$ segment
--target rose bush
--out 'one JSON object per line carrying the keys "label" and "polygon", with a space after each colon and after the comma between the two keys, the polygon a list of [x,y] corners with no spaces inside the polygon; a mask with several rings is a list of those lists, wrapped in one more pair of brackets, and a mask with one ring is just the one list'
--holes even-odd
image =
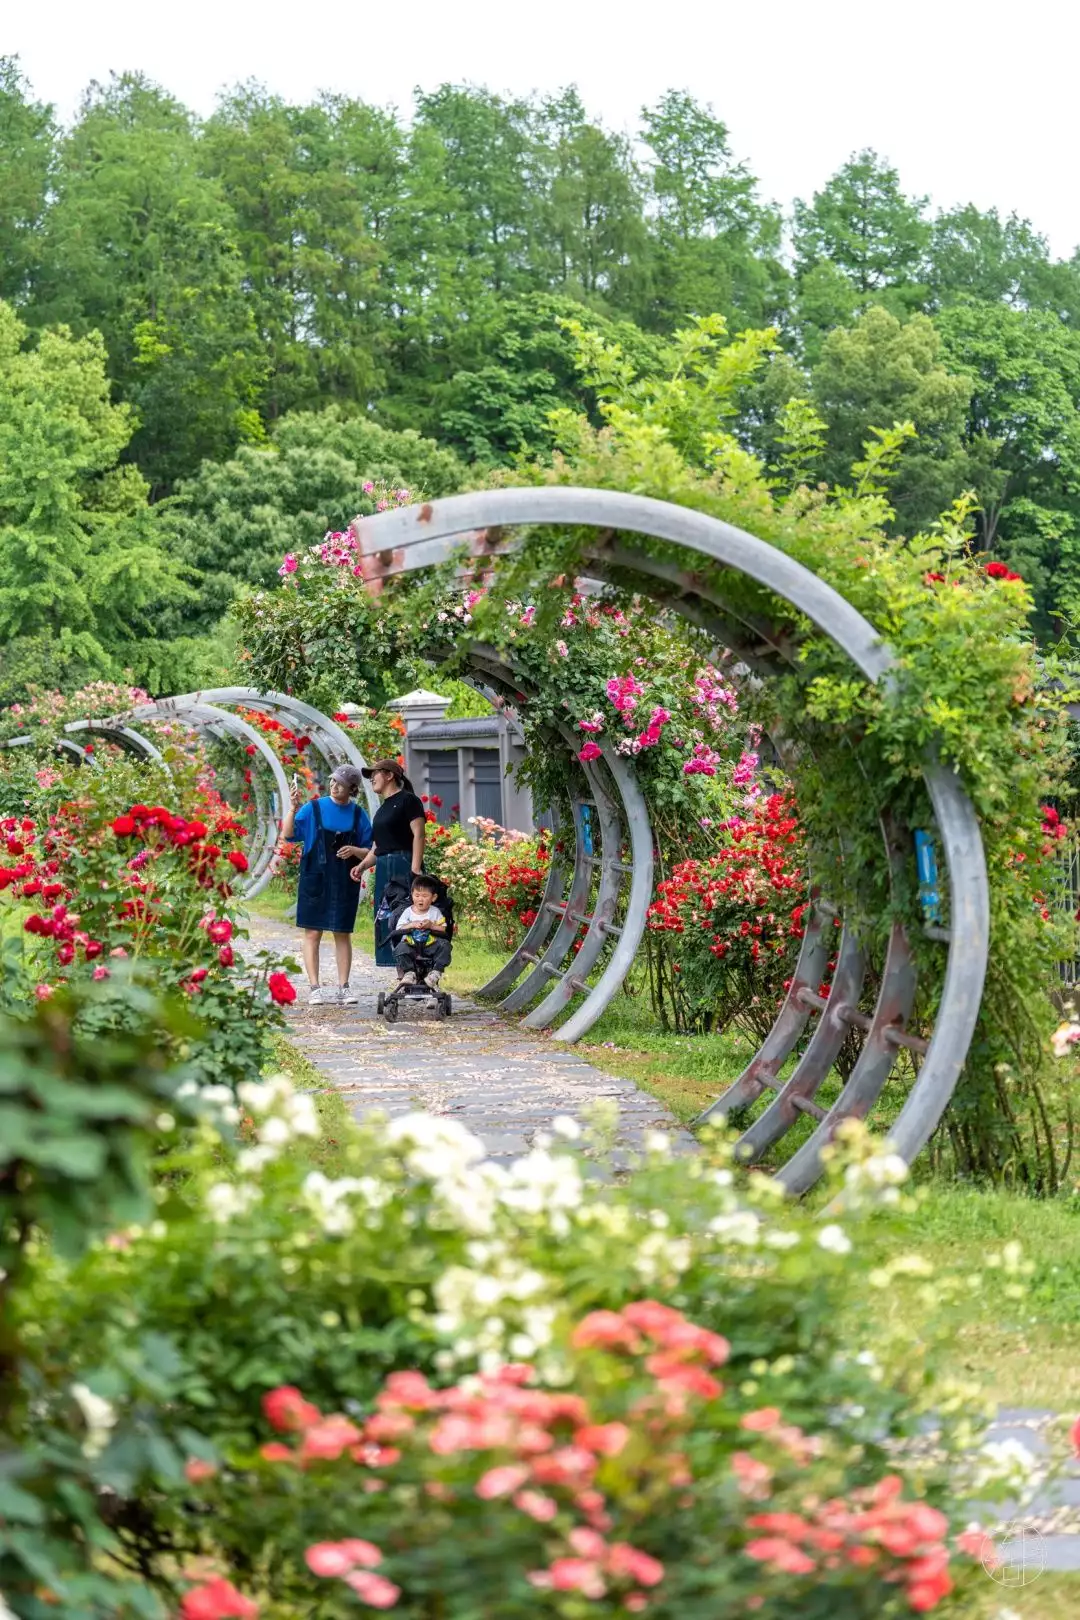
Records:
{"label": "rose bush", "polygon": [[[760,1039],[773,1023],[779,998],[791,973],[804,931],[803,919],[808,908],[802,833],[792,800],[779,793],[757,801],[745,816],[735,816],[712,829],[721,847],[705,861],[687,860],[676,865],[670,878],[658,882],[656,899],[649,909],[647,928],[670,942],[670,977],[660,982],[670,997],[674,1027],[681,1029],[722,1029],[733,1022]],[[722,977],[716,973],[717,962],[724,968]]]}
{"label": "rose bush", "polygon": [[[482,1145],[452,1120],[417,1114],[349,1131],[334,1175],[313,1167],[311,1101],[279,1081],[241,1089],[240,1106],[253,1123],[234,1158],[209,1122],[171,1163],[170,1193],[155,1222],[116,1230],[76,1261],[44,1257],[19,1309],[20,1332],[49,1353],[53,1394],[27,1423],[44,1422],[75,1383],[109,1404],[96,1470],[114,1494],[109,1520],[157,1589],[204,1591],[208,1570],[266,1613],[346,1614],[354,1603],[462,1620],[504,1594],[506,1614],[560,1613],[571,1600],[603,1613],[624,1610],[706,1616],[734,1594],[752,1610],[829,1615],[924,1611],[943,1602],[964,1561],[952,1559],[956,1533],[968,1520],[956,1450],[976,1444],[981,1416],[968,1391],[934,1381],[928,1344],[914,1357],[901,1320],[875,1322],[874,1290],[910,1273],[930,1278],[948,1332],[950,1302],[968,1296],[974,1280],[901,1252],[868,1283],[859,1255],[863,1221],[904,1213],[903,1164],[852,1132],[844,1176],[850,1207],[841,1227],[783,1202],[763,1175],[736,1184],[725,1143],[679,1159],[658,1136],[624,1178],[589,1176],[576,1147],[545,1138],[513,1165],[485,1163]],[[940,1464],[926,1458],[925,1425],[931,1410],[942,1428]],[[573,1121],[554,1121],[555,1138],[577,1134]]]}
{"label": "rose bush", "polygon": [[25,946],[18,975],[4,974],[7,998],[18,998],[20,981],[37,999],[47,999],[62,985],[85,980],[106,981],[120,968],[162,996],[180,995],[192,1014],[177,1048],[207,1081],[234,1085],[258,1072],[266,1059],[270,1032],[280,1021],[273,989],[266,980],[276,962],[264,952],[241,957],[238,946],[246,936],[232,882],[248,863],[240,844],[247,832],[223,800],[209,801],[208,819],[178,814],[162,804],[135,803],[118,811],[109,774],[82,773],[79,797],[63,801],[40,828],[27,816],[0,821],[0,911],[19,921]]}

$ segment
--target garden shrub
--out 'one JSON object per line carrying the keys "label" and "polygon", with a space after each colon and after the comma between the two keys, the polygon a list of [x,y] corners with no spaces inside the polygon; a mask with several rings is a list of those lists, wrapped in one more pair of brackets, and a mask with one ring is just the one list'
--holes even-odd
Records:
{"label": "garden shrub", "polygon": [[[858,1203],[870,1199],[878,1222],[904,1210],[903,1165],[853,1132],[844,1222],[816,1222],[756,1174],[736,1187],[728,1146],[716,1138],[693,1159],[676,1158],[658,1135],[626,1177],[597,1177],[572,1143],[580,1127],[560,1119],[525,1158],[505,1167],[483,1161],[483,1146],[453,1120],[418,1114],[350,1129],[333,1176],[313,1168],[305,1144],[315,1128],[309,1100],[278,1080],[240,1090],[249,1125],[235,1159],[209,1121],[167,1162],[169,1178],[156,1220],[114,1230],[78,1260],[42,1256],[20,1303],[19,1330],[49,1360],[49,1391],[33,1422],[53,1421],[63,1389],[79,1384],[101,1400],[98,1475],[115,1493],[110,1522],[145,1580],[167,1593],[208,1567],[266,1613],[348,1614],[355,1599],[426,1619],[462,1620],[498,1607],[507,1614],[622,1612],[644,1594],[656,1615],[707,1613],[736,1598],[761,1611],[852,1615],[929,1609],[945,1599],[954,1534],[966,1521],[955,1451],[976,1441],[980,1418],[969,1391],[935,1381],[932,1360],[874,1323],[874,1288],[891,1285],[887,1266],[867,1294]],[[969,1293],[973,1279],[938,1272],[930,1285],[943,1302]],[[931,1410],[942,1426],[941,1464],[920,1443]],[[928,1263],[909,1253],[894,1268],[930,1277]],[[374,1582],[338,1579],[367,1568],[401,1591]],[[586,1148],[602,1157],[602,1124]]]}
{"label": "garden shrub", "polygon": [[[139,780],[139,767],[120,757],[100,771],[45,768],[38,775],[57,778],[74,796],[62,799],[39,827],[29,815],[0,819],[0,915],[20,927],[24,948],[16,956],[11,925],[5,930],[8,946],[3,972],[5,1001],[52,996],[61,985],[88,980],[104,983],[120,969],[161,996],[180,996],[191,1009],[182,1035],[173,1036],[176,1056],[184,1058],[205,1080],[234,1086],[259,1071],[268,1057],[270,1032],[281,1022],[275,998],[292,991],[270,952],[240,952],[246,932],[232,880],[248,866],[242,844],[247,830],[208,782],[195,796],[203,813],[178,814],[166,805],[116,800],[116,789]],[[94,1003],[99,1021],[121,1012],[126,1003],[105,997]],[[52,795],[57,783],[40,791]]]}

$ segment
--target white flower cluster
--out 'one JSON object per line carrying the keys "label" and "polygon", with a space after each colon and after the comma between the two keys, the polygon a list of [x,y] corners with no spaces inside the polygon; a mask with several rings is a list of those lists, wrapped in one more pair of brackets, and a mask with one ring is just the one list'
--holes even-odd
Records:
{"label": "white flower cluster", "polygon": [[297,1137],[318,1138],[320,1133],[318,1117],[312,1096],[297,1092],[287,1076],[277,1075],[264,1082],[242,1082],[237,1089],[238,1100],[256,1121],[256,1145],[242,1150],[237,1157],[238,1168],[242,1171],[258,1172]]}
{"label": "white flower cluster", "polygon": [[438,1278],[434,1289],[437,1313],[432,1322],[436,1330],[452,1341],[452,1348],[443,1359],[449,1367],[455,1360],[476,1357],[482,1371],[492,1370],[507,1358],[524,1359],[533,1357],[551,1342],[558,1308],[552,1301],[541,1298],[553,1280],[517,1261],[503,1243],[474,1241],[466,1251],[473,1267],[451,1266]]}
{"label": "white flower cluster", "polygon": [[978,1453],[971,1483],[975,1489],[1004,1486],[1021,1498],[1025,1497],[1040,1466],[1036,1455],[1018,1440],[1008,1438],[1003,1440],[986,1442]]}
{"label": "white flower cluster", "polygon": [[[312,1097],[296,1091],[288,1077],[279,1074],[263,1082],[242,1082],[237,1089],[237,1100],[256,1122],[256,1143],[237,1153],[236,1164],[242,1175],[256,1176],[297,1137],[317,1139],[320,1134],[318,1117]],[[212,1220],[223,1224],[251,1209],[261,1199],[261,1189],[252,1180],[214,1183],[206,1192],[206,1205]],[[227,1091],[223,1086],[204,1090]]]}
{"label": "white flower cluster", "polygon": [[356,1222],[356,1204],[361,1202],[367,1212],[380,1211],[391,1199],[394,1193],[391,1185],[374,1177],[345,1177],[332,1180],[321,1172],[313,1171],[304,1179],[303,1192],[323,1231],[331,1235],[345,1235],[354,1229]]}
{"label": "white flower cluster", "polygon": [[89,1458],[97,1457],[105,1449],[117,1420],[116,1411],[109,1401],[93,1392],[82,1382],[72,1384],[70,1392],[80,1409],[87,1430],[82,1447],[83,1454]]}
{"label": "white flower cluster", "polygon": [[886,1143],[886,1151],[873,1154],[866,1158],[848,1165],[844,1174],[845,1203],[850,1209],[867,1205],[888,1206],[898,1203],[901,1195],[899,1189],[909,1176],[909,1167],[901,1155],[890,1149]]}
{"label": "white flower cluster", "polygon": [[182,1083],[176,1093],[177,1100],[193,1100],[206,1109],[215,1125],[235,1126],[239,1122],[240,1114],[232,1089],[223,1083],[200,1086],[192,1079]]}
{"label": "white flower cluster", "polygon": [[[423,1113],[411,1113],[392,1122],[387,1129],[387,1141],[402,1150],[406,1169],[431,1182],[433,1194],[453,1224],[480,1237],[494,1232],[499,1207],[543,1218],[556,1236],[566,1236],[570,1230],[570,1213],[582,1203],[583,1185],[577,1160],[569,1154],[552,1154],[542,1145],[507,1166],[484,1161],[484,1143],[454,1120]],[[559,1120],[560,1134],[566,1134],[566,1122]]]}

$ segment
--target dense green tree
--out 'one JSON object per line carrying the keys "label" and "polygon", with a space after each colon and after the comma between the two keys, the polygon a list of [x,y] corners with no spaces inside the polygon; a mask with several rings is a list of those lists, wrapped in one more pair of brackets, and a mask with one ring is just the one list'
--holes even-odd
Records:
{"label": "dense green tree", "polygon": [[794,243],[796,255],[798,324],[806,354],[815,360],[824,334],[876,302],[901,315],[920,307],[926,301],[923,274],[931,229],[923,216],[927,199],[910,199],[901,190],[898,172],[869,149],[854,155],[808,203],[797,201],[794,210]]}
{"label": "dense green tree", "polygon": [[290,408],[317,406],[335,398],[366,402],[383,382],[378,292],[383,251],[371,230],[371,217],[385,212],[385,199],[368,195],[389,177],[395,202],[400,181],[402,137],[392,116],[339,97],[297,108],[249,84],[224,97],[203,131],[199,160],[218,181],[234,220],[234,231],[256,325],[269,368],[264,414],[271,421]]}
{"label": "dense green tree", "polygon": [[647,260],[646,302],[641,314],[645,324],[669,331],[689,314],[722,313],[734,327],[768,324],[779,316],[785,303],[787,274],[779,260],[781,224],[777,211],[760,203],[756,179],[732,156],[726,124],[684,92],[670,91],[642,114],[642,139],[649,156],[646,163],[653,214]]}
{"label": "dense green tree", "polygon": [[947,308],[935,318],[949,365],[972,382],[966,435],[970,443],[980,436],[998,441],[998,465],[1004,475],[997,499],[984,502],[979,537],[984,547],[1015,567],[1033,584],[1042,613],[1060,610],[1072,623],[1080,623],[1080,334],[1052,313],[1011,308],[999,303],[966,303]]}
{"label": "dense green tree", "polygon": [[163,546],[157,514],[147,506],[147,485],[133,466],[118,464],[134,427],[130,408],[110,402],[103,343],[97,333],[77,338],[64,328],[42,330],[35,348],[25,348],[26,330],[9,305],[0,302],[0,642],[4,648],[0,701],[20,695],[28,680],[68,673],[75,679],[118,671],[133,659],[144,669],[140,640],[157,641],[160,612],[191,594]]}
{"label": "dense green tree", "polygon": [[233,241],[233,220],[216,183],[200,174],[198,141],[192,118],[179,104],[139,76],[125,76],[89,90],[76,124],[60,148],[53,201],[48,216],[35,320],[68,322],[76,332],[102,331],[112,374],[123,398],[134,406],[139,424],[133,450],[154,487],[162,487],[204,456],[224,455],[242,436],[261,433],[258,411],[265,364],[242,283],[242,266]]}
{"label": "dense green tree", "polygon": [[194,476],[179,484],[173,520],[178,553],[201,577],[198,606],[187,616],[190,631],[210,632],[241,587],[273,584],[284,555],[307,549],[331,529],[344,529],[362,505],[364,480],[380,478],[436,497],[460,486],[465,471],[453,454],[413,431],[393,432],[362,418],[344,416],[339,406],[316,413],[298,412],[282,417],[265,445],[243,445],[226,462],[205,462]]}
{"label": "dense green tree", "polygon": [[590,121],[577,91],[572,87],[542,102],[537,123],[540,140],[538,155],[539,177],[543,192],[537,246],[547,283],[597,306],[615,303],[631,289],[644,247],[646,234],[642,206],[642,183],[627,140]]}
{"label": "dense green tree", "polygon": [[51,108],[35,101],[15,59],[0,56],[0,298],[22,302],[31,290],[41,248],[41,236],[56,140],[56,131]]}
{"label": "dense green tree", "polygon": [[609,343],[618,344],[639,372],[649,375],[658,368],[664,344],[629,322],[597,316],[571,297],[557,293],[535,293],[512,299],[494,300],[461,333],[451,351],[460,366],[436,392],[428,420],[420,424],[468,458],[481,463],[511,461],[524,452],[542,453],[551,447],[550,413],[560,407],[595,414],[595,395],[583,383],[576,364],[577,345],[567,329],[567,321],[585,321]]}
{"label": "dense green tree", "polygon": [[1001,302],[1014,306],[1040,306],[1051,285],[1051,264],[1046,239],[1036,233],[1029,222],[1013,214],[1003,221],[995,209],[983,212],[971,204],[940,213],[934,221],[928,254],[927,282],[932,300],[938,307],[960,301]]}
{"label": "dense green tree", "polygon": [[949,370],[943,362],[941,337],[930,319],[918,313],[903,323],[881,307],[872,307],[851,326],[834,330],[825,338],[812,375],[812,399],[827,428],[827,449],[820,466],[827,481],[845,485],[873,430],[910,420],[918,435],[906,448],[889,491],[900,532],[914,533],[942,515],[961,491],[972,488],[990,508],[999,500],[1004,479],[994,466],[997,444],[986,430],[968,420],[973,384],[969,375]]}

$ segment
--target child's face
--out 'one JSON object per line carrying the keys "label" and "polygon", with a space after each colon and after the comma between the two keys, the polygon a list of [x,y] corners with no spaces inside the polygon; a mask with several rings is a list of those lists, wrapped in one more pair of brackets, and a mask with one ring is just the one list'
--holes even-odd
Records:
{"label": "child's face", "polygon": [[433,891],[421,888],[412,890],[411,902],[413,910],[420,914],[426,913],[436,899]]}

